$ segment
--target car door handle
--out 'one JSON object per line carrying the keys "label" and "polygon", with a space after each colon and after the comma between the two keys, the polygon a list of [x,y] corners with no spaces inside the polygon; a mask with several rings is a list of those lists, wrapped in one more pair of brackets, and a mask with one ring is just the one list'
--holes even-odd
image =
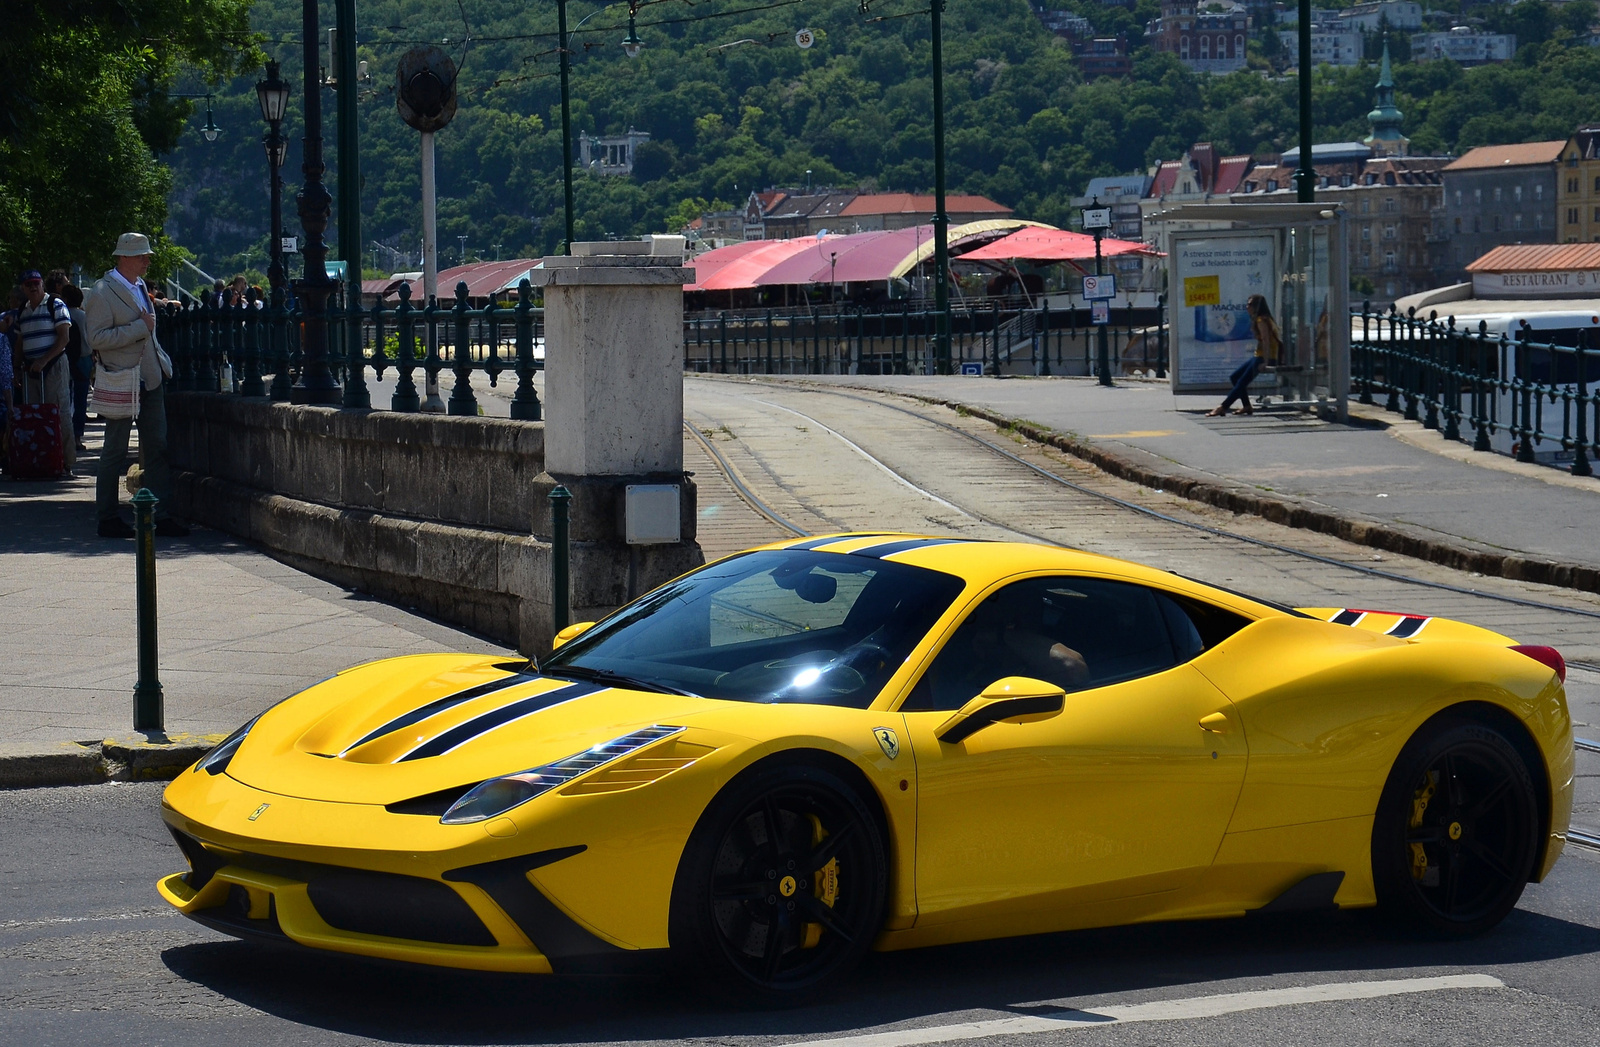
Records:
{"label": "car door handle", "polygon": [[1201,718],[1198,723],[1202,730],[1212,733],[1227,733],[1229,726],[1228,716],[1221,712],[1214,712]]}

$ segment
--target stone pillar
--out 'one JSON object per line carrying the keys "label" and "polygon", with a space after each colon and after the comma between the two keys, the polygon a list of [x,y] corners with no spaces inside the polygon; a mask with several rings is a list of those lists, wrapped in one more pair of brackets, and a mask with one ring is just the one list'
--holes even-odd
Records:
{"label": "stone pillar", "polygon": [[[682,266],[681,243],[662,237],[655,241],[573,243],[571,256],[546,257],[532,276],[545,290],[545,472],[535,480],[537,494],[533,534],[543,542],[550,536],[549,491],[559,482],[571,492],[571,610],[573,622],[590,620],[705,561],[695,538],[696,489],[682,468],[682,285],[693,281],[693,270]],[[627,545],[624,495],[629,484],[674,485],[679,488],[680,540],[675,544]],[[523,601],[525,620],[531,614],[544,620],[523,622],[522,635],[549,636],[549,598]]]}

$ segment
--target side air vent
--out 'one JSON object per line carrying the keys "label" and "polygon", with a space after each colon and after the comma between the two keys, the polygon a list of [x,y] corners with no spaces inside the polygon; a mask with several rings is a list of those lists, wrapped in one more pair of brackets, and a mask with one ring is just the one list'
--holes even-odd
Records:
{"label": "side air vent", "polygon": [[715,751],[713,747],[675,739],[664,744],[650,748],[638,755],[618,762],[567,786],[559,791],[561,795],[583,795],[623,791],[651,784]]}

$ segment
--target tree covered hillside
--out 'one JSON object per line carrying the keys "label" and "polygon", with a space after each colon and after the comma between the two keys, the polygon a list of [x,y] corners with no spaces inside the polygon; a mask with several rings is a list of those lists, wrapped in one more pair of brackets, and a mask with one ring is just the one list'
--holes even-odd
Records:
{"label": "tree covered hillside", "polygon": [[[577,177],[577,237],[584,240],[672,230],[704,209],[739,204],[752,189],[812,184],[927,192],[933,181],[928,18],[912,0],[873,0],[865,14],[855,0],[654,0],[636,11],[643,52],[629,60],[621,48],[628,8],[573,1],[568,12],[575,35],[572,80],[573,134],[644,130],[653,135],[631,178]],[[1043,29],[1023,0],[949,0],[944,26],[949,189],[988,195],[1028,217],[1065,225],[1069,200],[1091,176],[1140,170],[1203,139],[1229,152],[1273,152],[1297,145],[1296,81],[1249,69],[1223,78],[1200,75],[1140,45],[1131,81],[1082,82],[1066,44]],[[554,4],[483,0],[362,0],[360,50],[374,78],[361,92],[364,237],[415,255],[420,237],[418,136],[396,115],[392,85],[397,58],[414,43],[441,43],[462,63],[460,113],[438,139],[441,261],[456,263],[463,234],[468,257],[535,255],[554,250],[561,236],[561,153]],[[1508,65],[1466,70],[1444,61],[1397,66],[1398,98],[1415,151],[1460,151],[1478,144],[1565,137],[1579,121],[1600,119],[1600,54],[1558,27]],[[198,113],[175,151],[169,232],[213,272],[265,268],[266,179],[252,74],[221,86],[214,110],[223,136],[208,144],[197,133]],[[291,81],[285,226],[294,232],[302,109],[298,2],[257,0],[251,19]],[[1315,92],[1318,141],[1364,136],[1376,70],[1319,70]],[[1053,0],[1076,8],[1107,30],[1154,15],[1155,0],[1141,0],[1132,12],[1086,0]],[[330,176],[336,174],[333,91],[323,91]],[[816,32],[815,47],[797,48],[793,34],[804,26]],[[380,252],[376,262],[387,270],[399,261]]]}

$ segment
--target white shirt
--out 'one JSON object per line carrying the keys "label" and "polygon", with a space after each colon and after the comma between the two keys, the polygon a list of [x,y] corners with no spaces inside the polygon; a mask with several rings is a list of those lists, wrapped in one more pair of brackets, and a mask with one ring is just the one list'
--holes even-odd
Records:
{"label": "white shirt", "polygon": [[113,268],[110,273],[126,287],[135,294],[137,300],[141,302],[143,310],[148,313],[153,313],[153,307],[146,291],[144,282],[141,277],[135,281],[129,281],[118,269]]}

